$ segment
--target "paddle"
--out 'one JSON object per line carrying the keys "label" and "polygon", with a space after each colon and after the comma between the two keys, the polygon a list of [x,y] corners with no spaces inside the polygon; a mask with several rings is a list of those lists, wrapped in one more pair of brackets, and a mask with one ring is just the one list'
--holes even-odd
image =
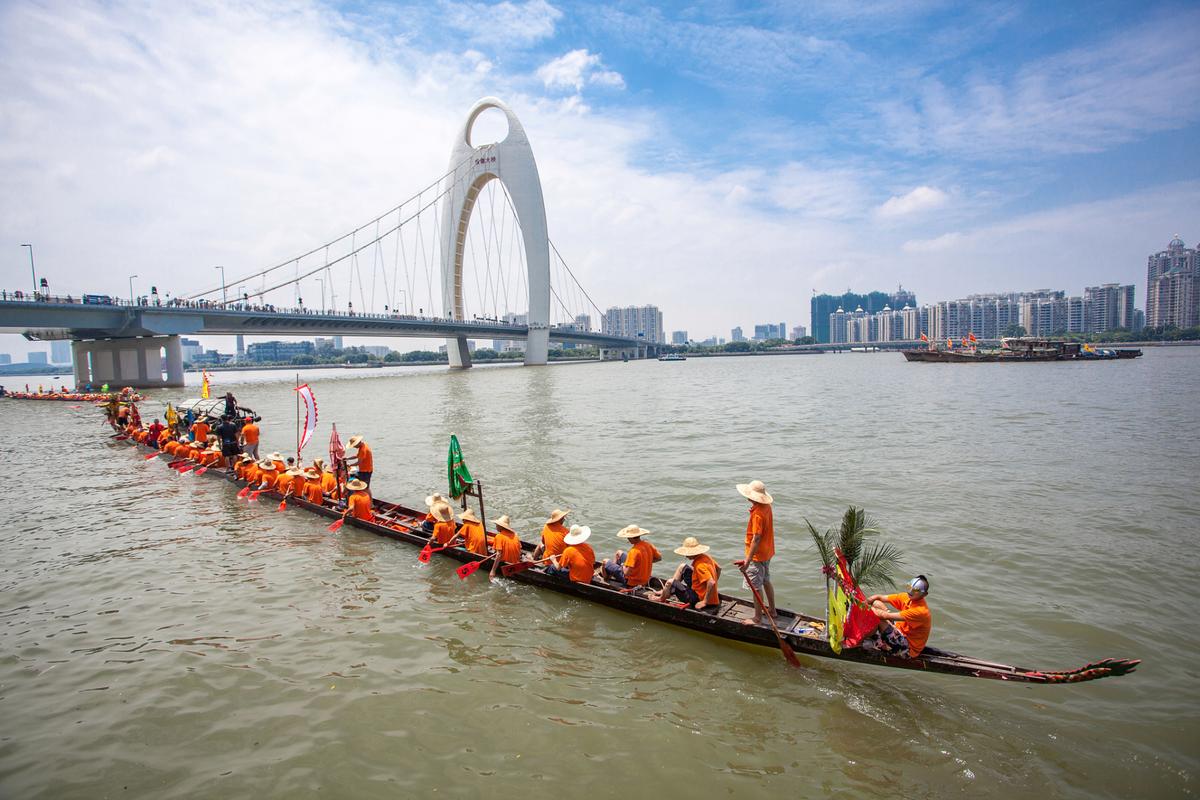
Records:
{"label": "paddle", "polygon": [[117,441],[123,441],[129,439],[129,435],[123,434],[112,437]]}
{"label": "paddle", "polygon": [[290,487],[285,494],[278,507],[277,506],[277,511],[284,511],[286,508],[287,498],[291,496],[292,492]]}
{"label": "paddle", "polygon": [[192,470],[196,467],[194,464],[189,463],[181,466],[176,469],[179,474],[183,474]]}
{"label": "paddle", "polygon": [[252,487],[248,483],[248,485],[238,492],[237,497],[240,499],[246,498],[246,497],[250,492]]}
{"label": "paddle", "polygon": [[419,554],[418,559],[421,563],[428,563],[432,554],[449,548],[454,546],[453,543],[437,548],[432,548],[431,542],[426,544]]}
{"label": "paddle", "polygon": [[461,580],[465,580],[485,563],[498,556],[498,552],[490,555],[483,559],[465,564],[456,569],[456,573]]}
{"label": "paddle", "polygon": [[546,563],[554,557],[549,557],[538,561],[525,561],[513,564],[507,564],[502,567],[503,574],[507,577],[531,568],[536,565]]}
{"label": "paddle", "polygon": [[209,467],[205,465],[194,470],[194,475],[202,475],[207,471]]}
{"label": "paddle", "polygon": [[791,647],[783,638],[773,618],[768,612],[768,607],[762,600],[747,573],[744,562],[735,562],[745,579],[759,607],[766,617],[777,639],[780,648],[788,664],[796,668],[803,668]]}
{"label": "paddle", "polygon": [[160,453],[156,452],[148,455],[144,457],[144,460],[148,461],[152,459],[157,458],[159,454]]}
{"label": "paddle", "polygon": [[248,501],[256,501],[259,495],[266,490],[262,489],[258,489],[253,491],[248,497]]}

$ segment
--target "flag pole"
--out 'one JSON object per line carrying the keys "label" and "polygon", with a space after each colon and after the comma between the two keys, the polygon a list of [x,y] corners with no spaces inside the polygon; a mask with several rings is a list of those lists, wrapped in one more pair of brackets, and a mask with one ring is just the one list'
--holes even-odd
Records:
{"label": "flag pole", "polygon": [[296,402],[296,461],[298,467],[300,463],[300,398],[298,390],[299,388],[299,377],[297,372],[295,378],[295,388],[294,390]]}

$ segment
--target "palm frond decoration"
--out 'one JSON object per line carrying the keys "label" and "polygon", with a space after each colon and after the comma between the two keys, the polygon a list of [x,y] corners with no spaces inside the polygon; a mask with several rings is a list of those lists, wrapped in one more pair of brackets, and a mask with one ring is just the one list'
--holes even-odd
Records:
{"label": "palm frond decoration", "polygon": [[892,544],[877,542],[871,543],[869,539],[880,535],[881,531],[876,520],[866,513],[865,509],[850,506],[843,516],[840,525],[821,533],[805,518],[807,528],[824,566],[833,567],[836,562],[835,548],[840,549],[847,561],[852,575],[861,587],[894,587],[894,577],[904,563],[901,551]]}

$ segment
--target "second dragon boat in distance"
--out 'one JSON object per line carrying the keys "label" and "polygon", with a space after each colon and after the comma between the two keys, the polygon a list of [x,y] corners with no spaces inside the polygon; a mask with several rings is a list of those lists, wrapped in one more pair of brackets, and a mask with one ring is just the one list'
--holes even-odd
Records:
{"label": "second dragon boat in distance", "polygon": [[1094,347],[1088,344],[1032,337],[1008,337],[1001,340],[1001,347],[997,349],[911,349],[901,351],[908,361],[947,363],[990,363],[994,362],[1013,363],[1130,359],[1142,356],[1142,350],[1134,348],[1113,349]]}

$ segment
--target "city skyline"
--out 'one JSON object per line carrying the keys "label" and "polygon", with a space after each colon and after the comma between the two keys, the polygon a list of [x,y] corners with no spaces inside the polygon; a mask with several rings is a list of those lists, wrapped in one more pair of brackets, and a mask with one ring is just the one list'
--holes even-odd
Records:
{"label": "city skyline", "polygon": [[[635,9],[532,0],[501,3],[398,4],[393,10],[300,2],[292,14],[266,3],[162,7],[120,2],[48,7],[19,1],[0,9],[3,142],[7,168],[0,172],[0,285],[28,289],[31,253],[55,292],[125,294],[157,285],[177,295],[211,286],[214,264],[241,275],[345,231],[441,175],[461,115],[481,95],[498,95],[515,107],[529,133],[545,189],[549,227],[556,245],[600,307],[656,303],[673,328],[711,334],[772,319],[806,322],[810,293],[893,286],[899,281],[919,296],[945,298],[1038,285],[1143,284],[1146,257],[1177,233],[1193,244],[1200,236],[1200,53],[1188,45],[1200,30],[1200,10],[1159,3],[1128,6],[1016,3],[980,9],[928,4],[652,7]],[[26,353],[30,346],[10,336],[0,347]]]}

